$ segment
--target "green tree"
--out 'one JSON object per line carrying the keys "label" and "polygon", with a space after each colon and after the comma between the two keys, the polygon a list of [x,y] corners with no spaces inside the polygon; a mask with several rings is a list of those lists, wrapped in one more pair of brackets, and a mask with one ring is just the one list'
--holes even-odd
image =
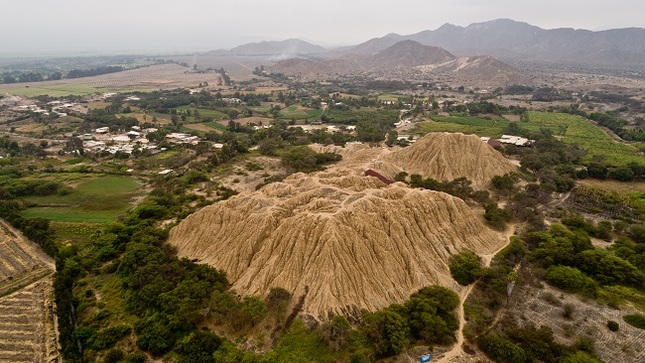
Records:
{"label": "green tree", "polygon": [[390,130],[387,134],[385,144],[389,147],[393,146],[397,141],[398,136],[398,132],[395,130]]}
{"label": "green tree", "polygon": [[257,323],[263,319],[267,312],[267,306],[266,302],[259,298],[254,296],[246,296],[242,302],[241,312],[245,314],[246,319],[250,322],[251,326],[255,326]]}
{"label": "green tree", "polygon": [[492,333],[481,337],[478,341],[478,345],[486,355],[496,362],[513,363],[523,363],[527,361],[527,355],[525,350],[511,341],[496,334]]}
{"label": "green tree", "polygon": [[458,254],[452,255],[449,259],[449,266],[452,277],[461,285],[468,285],[472,283],[480,277],[482,273],[481,258],[473,252],[469,250],[466,250]]}
{"label": "green tree", "polygon": [[377,312],[364,315],[363,320],[363,328],[366,332],[368,337],[373,344],[377,355],[381,357],[386,357],[399,354],[409,343],[409,329],[405,318],[391,308],[388,308]]}

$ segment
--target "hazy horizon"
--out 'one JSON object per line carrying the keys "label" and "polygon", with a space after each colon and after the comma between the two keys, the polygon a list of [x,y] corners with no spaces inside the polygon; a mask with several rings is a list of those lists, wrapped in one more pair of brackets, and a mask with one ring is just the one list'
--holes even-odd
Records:
{"label": "hazy horizon", "polygon": [[462,26],[503,18],[507,18],[548,29],[569,28],[596,30],[636,27],[645,27],[645,3],[634,0],[618,0],[613,2],[595,3],[579,0],[565,2],[552,0],[522,3],[508,0],[493,0],[485,2],[470,0],[457,0],[449,3],[433,1],[406,0],[382,4],[360,0],[349,2],[330,0],[323,5],[306,1],[280,0],[269,2],[241,0],[225,5],[199,0],[188,0],[181,2],[166,0],[113,1],[100,3],[77,0],[23,0],[3,5],[7,15],[0,25],[0,57],[50,55],[97,55],[117,53],[153,53],[162,54],[227,49],[250,42],[297,38],[327,47],[354,45],[389,33],[410,34],[425,30],[433,30],[446,23]]}

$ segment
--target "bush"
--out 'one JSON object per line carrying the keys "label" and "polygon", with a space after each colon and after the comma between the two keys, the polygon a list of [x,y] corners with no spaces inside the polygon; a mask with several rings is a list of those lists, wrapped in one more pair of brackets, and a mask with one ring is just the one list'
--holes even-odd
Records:
{"label": "bush", "polygon": [[588,353],[582,351],[578,351],[573,354],[570,355],[561,361],[563,363],[600,363],[602,362]]}
{"label": "bush", "polygon": [[125,356],[125,355],[122,350],[116,349],[111,349],[106,355],[105,360],[104,358],[104,363],[117,363],[123,360]]}
{"label": "bush", "polygon": [[484,205],[485,212],[484,216],[491,226],[497,229],[502,229],[506,228],[506,224],[513,218],[511,212],[503,208],[499,208],[496,203],[488,203]]}
{"label": "bush", "polygon": [[93,339],[89,340],[87,345],[93,349],[100,350],[110,348],[114,346],[117,342],[131,333],[131,328],[127,326],[121,325],[107,328],[97,334]]}
{"label": "bush", "polygon": [[631,314],[623,317],[623,320],[630,325],[640,329],[645,329],[645,315],[641,314]]}
{"label": "bush", "polygon": [[458,254],[451,256],[449,260],[449,266],[452,277],[461,285],[468,285],[472,283],[480,277],[483,271],[481,265],[481,258],[469,249]]}
{"label": "bush", "polygon": [[597,283],[592,279],[577,269],[572,267],[558,265],[549,267],[546,271],[545,280],[550,284],[570,292],[593,291],[597,288]]}
{"label": "bush", "polygon": [[410,332],[405,318],[391,308],[389,308],[370,314],[365,315],[363,321],[363,327],[370,341],[372,341],[377,355],[380,357],[386,357],[399,354],[409,343],[408,337]]}
{"label": "bush", "polygon": [[216,363],[213,357],[213,353],[221,346],[222,339],[213,333],[207,330],[205,331],[200,331],[196,332],[179,344],[175,350],[183,359],[180,361],[185,362]]}
{"label": "bush", "polygon": [[318,153],[306,146],[298,146],[284,153],[282,157],[282,162],[285,166],[295,170],[297,172],[310,172],[320,170],[323,165],[333,162],[341,160],[342,156],[338,154],[330,153]]}
{"label": "bush", "polygon": [[607,322],[607,326],[610,331],[615,332],[619,330],[619,324],[616,322],[612,320],[610,320]]}
{"label": "bush", "polygon": [[479,348],[489,357],[496,362],[519,363],[525,362],[527,358],[525,350],[520,347],[511,341],[498,335],[493,333],[482,337],[479,339],[478,344]]}
{"label": "bush", "polygon": [[544,300],[550,304],[556,306],[561,306],[562,304],[562,302],[553,294],[549,292],[546,292],[540,297]]}
{"label": "bush", "polygon": [[566,318],[572,320],[575,312],[575,305],[571,304],[572,303],[568,303],[564,305],[563,308],[562,316]]}

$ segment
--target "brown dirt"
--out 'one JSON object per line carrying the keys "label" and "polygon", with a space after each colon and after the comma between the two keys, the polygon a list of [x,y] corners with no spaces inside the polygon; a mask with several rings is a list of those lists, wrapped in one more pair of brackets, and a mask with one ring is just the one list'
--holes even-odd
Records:
{"label": "brown dirt", "polygon": [[[287,175],[287,169],[281,163],[280,159],[262,156],[258,157],[252,157],[240,162],[234,164],[231,173],[220,173],[214,180],[220,183],[224,186],[239,192],[250,192],[255,191],[260,184],[266,183],[267,178],[283,176]],[[249,170],[248,165],[253,163],[261,168],[257,170]]]}
{"label": "brown dirt", "polygon": [[187,218],[171,231],[169,242],[178,247],[178,255],[193,258],[226,271],[236,291],[244,295],[257,294],[265,296],[272,287],[283,287],[299,297],[309,287],[303,312],[319,319],[327,319],[330,312],[356,315],[361,309],[376,310],[408,298],[411,293],[424,286],[438,284],[458,290],[448,271],[447,261],[450,255],[467,248],[481,254],[490,254],[505,243],[501,236],[485,227],[462,200],[443,193],[408,188],[400,184],[386,186],[375,178],[363,176],[361,170],[339,167],[311,175],[294,174],[283,182],[270,184],[255,192],[247,192],[200,210]]}

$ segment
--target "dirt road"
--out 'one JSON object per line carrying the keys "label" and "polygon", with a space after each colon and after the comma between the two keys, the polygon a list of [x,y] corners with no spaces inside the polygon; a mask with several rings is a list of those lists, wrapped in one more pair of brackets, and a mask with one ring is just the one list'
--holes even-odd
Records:
{"label": "dirt road", "polygon": [[[459,327],[456,335],[457,341],[451,350],[447,352],[435,362],[439,363],[457,362],[455,359],[462,357],[465,353],[463,349],[464,338],[463,331],[465,324],[464,304],[476,284],[473,283],[460,293],[460,304],[458,308],[459,322]],[[506,238],[506,242],[502,247],[490,254],[480,256],[482,259],[485,267],[490,267],[493,257],[503,249],[510,243],[510,237],[514,235],[516,224],[510,224],[504,234],[504,238]]]}

